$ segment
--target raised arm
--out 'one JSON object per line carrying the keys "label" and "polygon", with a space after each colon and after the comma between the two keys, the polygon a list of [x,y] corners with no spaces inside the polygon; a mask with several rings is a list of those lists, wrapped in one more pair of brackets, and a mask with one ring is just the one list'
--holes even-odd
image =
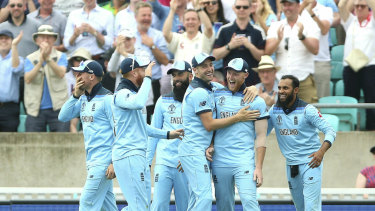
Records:
{"label": "raised arm", "polygon": [[338,5],[339,9],[339,13],[341,18],[344,22],[346,22],[350,14],[349,6],[347,5],[351,5],[348,3],[353,3],[352,0],[340,0],[340,1]]}
{"label": "raised arm", "polygon": [[177,6],[177,2],[175,0],[171,0],[170,4],[170,8],[169,13],[164,23],[163,30],[162,29],[163,35],[164,37],[168,44],[169,43],[172,41],[173,34],[172,29],[173,20]]}

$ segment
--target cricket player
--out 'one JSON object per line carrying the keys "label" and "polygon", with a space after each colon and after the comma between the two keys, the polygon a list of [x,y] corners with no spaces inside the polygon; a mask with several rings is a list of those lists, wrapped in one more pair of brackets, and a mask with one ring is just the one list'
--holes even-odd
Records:
{"label": "cricket player", "polygon": [[113,97],[112,108],[114,116],[115,130],[116,135],[112,151],[112,158],[114,167],[120,187],[128,203],[128,205],[125,210],[132,211],[140,211],[149,210],[150,197],[151,193],[149,167],[145,160],[146,152],[146,147],[148,136],[159,138],[177,138],[182,134],[181,130],[173,131],[169,131],[159,130],[149,126],[146,122],[146,110],[145,106],[151,87],[152,66],[156,63],[150,62],[135,58],[127,58],[122,61],[120,67],[123,77]]}
{"label": "cricket player", "polygon": [[[152,138],[150,138],[148,143],[147,160],[150,167],[156,150],[156,160],[154,170],[154,188],[153,201],[151,207],[151,211],[162,211],[169,210],[170,199],[172,188],[174,189],[175,201],[176,207],[178,211],[186,211],[188,207],[189,193],[187,179],[184,173],[180,172],[175,168],[178,164],[178,146],[182,140],[177,139],[171,140]],[[166,74],[172,75],[173,88],[172,92],[159,98],[156,104],[151,125],[157,128],[168,130],[173,130],[183,128],[182,123],[181,107],[183,98],[190,81],[192,80],[192,69],[189,63],[182,61],[176,61]]]}
{"label": "cricket player", "polygon": [[[267,120],[269,117],[267,110],[267,106],[262,98],[258,96],[250,104],[243,101],[243,91],[246,87],[245,80],[249,75],[247,62],[241,58],[235,58],[229,62],[227,68],[226,66],[228,87],[221,89],[215,90],[215,98],[217,118],[219,119],[231,117],[238,111],[245,106],[250,106],[249,109],[259,111],[260,115],[256,121],[250,121],[238,122],[234,124],[216,131],[213,148],[211,147],[207,149],[208,155],[208,160],[213,160],[212,165],[212,175],[215,187],[216,205],[218,211],[234,211],[235,201],[234,202],[235,192],[234,184],[237,186],[244,211],[255,211],[260,210],[259,205],[256,199],[256,188],[261,186],[263,181],[262,168],[266,149],[265,144],[267,129]],[[257,158],[255,162],[254,146],[256,149]],[[213,159],[210,158],[214,149]]]}
{"label": "cricket player", "polygon": [[[303,101],[298,97],[299,85],[299,81],[295,76],[289,75],[283,75],[278,86],[278,101],[269,111],[270,118],[268,128],[269,132],[274,127],[279,147],[283,155],[286,159],[286,169],[289,188],[297,211],[316,211],[321,210],[321,198],[322,164],[324,155],[334,142],[336,133],[315,107]],[[321,130],[325,135],[324,142],[321,144],[317,129]]]}
{"label": "cricket player", "polygon": [[113,165],[111,164],[112,158],[112,146],[114,138],[113,129],[113,117],[111,107],[112,93],[102,86],[101,81],[104,73],[102,67],[98,62],[92,60],[88,60],[81,63],[79,67],[73,67],[72,70],[78,73],[75,87],[73,95],[65,103],[61,109],[58,118],[61,121],[67,122],[76,117],[80,117],[82,123],[85,146],[87,175],[86,182],[80,198],[80,203],[79,210],[86,211],[104,210],[111,211],[118,210],[113,192],[113,187],[112,180],[115,176]]}
{"label": "cricket player", "polygon": [[236,114],[230,117],[221,119],[216,119],[216,110],[214,96],[214,91],[218,88],[223,88],[223,86],[211,81],[213,77],[214,70],[212,62],[215,58],[204,53],[200,53],[192,58],[192,65],[195,76],[188,88],[185,94],[182,106],[183,125],[185,134],[178,148],[179,158],[189,183],[190,193],[188,210],[211,210],[212,206],[211,176],[208,163],[205,156],[205,151],[210,145],[213,135],[213,131],[233,124],[237,122],[253,120],[253,112],[247,110],[248,106],[243,108]]}

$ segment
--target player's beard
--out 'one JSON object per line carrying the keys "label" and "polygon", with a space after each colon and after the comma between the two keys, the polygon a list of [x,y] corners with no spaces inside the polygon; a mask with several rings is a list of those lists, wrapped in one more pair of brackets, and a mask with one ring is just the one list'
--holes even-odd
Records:
{"label": "player's beard", "polygon": [[[185,81],[174,81],[173,84],[173,91],[175,99],[181,102],[183,101],[183,98],[185,94],[187,87],[188,89],[189,84],[189,80],[187,78]],[[177,82],[181,82],[181,86],[176,86],[176,84]]]}
{"label": "player's beard", "polygon": [[288,108],[287,107],[289,104],[293,99],[293,94],[289,94],[284,101],[282,101],[280,100],[280,96],[278,96],[278,100],[277,104],[284,108]]}

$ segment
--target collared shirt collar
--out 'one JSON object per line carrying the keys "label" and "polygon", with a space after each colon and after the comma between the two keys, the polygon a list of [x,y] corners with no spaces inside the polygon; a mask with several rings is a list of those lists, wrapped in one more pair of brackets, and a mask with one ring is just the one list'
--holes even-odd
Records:
{"label": "collared shirt collar", "polygon": [[[237,24],[237,23],[235,20],[233,26],[236,32],[238,30],[242,31],[244,30],[241,30]],[[250,21],[249,21],[244,31],[248,31],[250,29],[248,28],[253,28],[253,26],[252,26]]]}
{"label": "collared shirt collar", "polygon": [[[37,9],[37,13],[36,17],[38,18],[42,18],[40,15],[40,8]],[[50,15],[46,17],[50,17],[54,16],[54,11],[52,8],[52,11]]]}
{"label": "collared shirt collar", "polygon": [[11,50],[9,50],[8,54],[3,58],[4,57],[0,56],[0,61],[5,60],[11,58]]}
{"label": "collared shirt collar", "polygon": [[285,114],[287,114],[287,115],[292,112],[296,109],[300,101],[301,100],[297,97],[299,96],[296,96],[296,99],[294,103],[291,108],[282,107],[279,103],[278,106],[282,108]]}
{"label": "collared shirt collar", "polygon": [[85,94],[86,96],[88,101],[91,101],[96,95],[102,87],[102,85],[100,82],[98,83],[92,88],[91,93],[89,93],[86,91],[85,90]]}
{"label": "collared shirt collar", "polygon": [[[10,13],[7,20],[10,22],[8,23],[12,23],[10,24],[14,25],[14,23],[12,19],[11,15]],[[27,16],[28,15],[24,14],[24,19],[22,23],[20,24],[22,25],[26,22],[27,18]]]}
{"label": "collared shirt collar", "polygon": [[195,77],[194,78],[191,83],[191,86],[194,88],[199,88],[199,87],[208,89],[208,90],[212,91],[212,84],[210,83],[208,83],[199,78]]}
{"label": "collared shirt collar", "polygon": [[[96,5],[90,12],[95,11],[97,11],[99,7],[97,4]],[[81,10],[82,15],[83,14],[86,13],[85,10],[85,6],[83,6]]]}
{"label": "collared shirt collar", "polygon": [[138,92],[139,88],[135,86],[133,82],[128,79],[124,78],[121,78],[121,81],[118,86],[116,91],[118,91],[125,88],[135,92]]}
{"label": "collared shirt collar", "polygon": [[247,84],[243,83],[240,88],[237,92],[241,93],[242,94],[246,87],[246,85]]}

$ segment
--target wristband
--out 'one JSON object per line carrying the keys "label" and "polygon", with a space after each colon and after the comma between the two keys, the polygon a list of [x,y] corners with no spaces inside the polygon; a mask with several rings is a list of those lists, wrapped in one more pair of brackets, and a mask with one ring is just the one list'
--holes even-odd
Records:
{"label": "wristband", "polygon": [[198,13],[204,10],[204,8],[200,8],[194,11],[198,12],[196,13]]}
{"label": "wristband", "polygon": [[170,135],[170,131],[167,131],[167,139],[169,139]]}
{"label": "wristband", "polygon": [[327,142],[330,146],[331,148],[332,144],[330,141],[326,140],[323,142]]}
{"label": "wristband", "polygon": [[311,16],[311,18],[314,18],[316,15],[314,12]]}
{"label": "wristband", "polygon": [[298,39],[302,41],[305,40],[306,36],[305,38],[305,35],[302,34],[302,35],[303,36]]}
{"label": "wristband", "polygon": [[229,44],[227,44],[226,47],[227,50],[230,51],[231,51]]}
{"label": "wristband", "polygon": [[73,98],[78,99],[80,98],[78,97],[77,97],[73,94],[75,93],[72,94]]}

